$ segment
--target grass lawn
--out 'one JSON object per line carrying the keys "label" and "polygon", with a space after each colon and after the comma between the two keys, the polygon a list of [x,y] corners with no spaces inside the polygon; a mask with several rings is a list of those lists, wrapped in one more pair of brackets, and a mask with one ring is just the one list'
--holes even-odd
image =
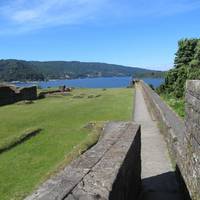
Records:
{"label": "grass lawn", "polygon": [[171,95],[163,94],[161,94],[162,99],[178,114],[181,118],[184,118],[185,114],[185,103],[184,99],[178,99]]}
{"label": "grass lawn", "polygon": [[132,118],[133,100],[133,89],[109,89],[105,90],[99,89],[77,89],[72,92],[70,96],[55,95],[47,98],[36,101],[32,104],[16,104],[0,107],[0,147],[8,144],[28,131],[40,128],[43,130],[37,135],[8,151],[0,154],[0,200],[14,200],[22,199],[36,188],[40,184],[57,170],[69,162],[75,156],[92,144],[97,141],[98,135],[95,130],[91,130],[84,128],[89,122],[93,121],[97,123],[110,120],[129,120]]}

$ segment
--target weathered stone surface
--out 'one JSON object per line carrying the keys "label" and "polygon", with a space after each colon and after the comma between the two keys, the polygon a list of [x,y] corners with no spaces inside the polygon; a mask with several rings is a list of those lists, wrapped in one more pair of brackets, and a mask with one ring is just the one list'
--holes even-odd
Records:
{"label": "weathered stone surface", "polygon": [[200,84],[199,80],[188,80],[186,83],[186,89],[187,87],[186,91],[199,99],[200,99]]}
{"label": "weathered stone surface", "polygon": [[186,86],[186,120],[185,118],[186,132],[187,134],[185,140],[184,138],[184,142],[186,149],[185,164],[184,168],[186,172],[187,176],[186,177],[191,193],[193,199],[200,199],[200,190],[199,192],[200,184],[200,81],[194,80],[196,81],[187,81]]}
{"label": "weathered stone surface", "polygon": [[134,111],[134,119],[137,123],[141,124],[142,134],[141,140],[142,144],[141,152],[142,158],[142,191],[138,200],[165,200],[163,199],[170,200],[183,200],[183,196],[179,186],[179,182],[177,179],[169,157],[167,148],[163,137],[157,125],[158,122],[151,111],[148,99],[145,102],[145,98],[140,84],[136,85],[135,103],[136,105]]}
{"label": "weathered stone surface", "polygon": [[200,103],[198,98],[194,96],[195,94],[194,93],[192,94],[188,91],[187,90],[185,97],[185,99],[187,103],[187,107],[193,108],[193,110],[197,111],[195,112],[200,112]]}
{"label": "weathered stone surface", "polygon": [[179,167],[188,189],[193,200],[200,200],[200,190],[199,192],[200,184],[200,81],[187,81],[186,88],[186,114],[185,123],[179,119],[175,113],[160,99],[160,97],[145,84],[141,82],[144,92],[157,118],[161,123],[161,127],[165,135],[169,150],[171,153],[171,155]]}
{"label": "weathered stone surface", "polygon": [[33,194],[25,199],[28,200],[63,200],[61,199],[70,200],[77,199],[81,200],[100,199],[121,199],[119,200],[128,199],[134,199],[139,193],[141,181],[140,135],[140,127],[132,122],[111,122],[106,125],[103,136],[97,144],[73,162],[57,175],[46,182]]}
{"label": "weathered stone surface", "polygon": [[[195,118],[195,114],[194,113],[193,118],[192,116],[192,114],[189,118],[188,115],[185,120],[185,125],[189,131],[186,132],[186,137],[191,138],[189,137],[193,137],[196,140],[199,145],[200,143],[200,125],[196,123],[196,120],[194,119],[192,119]],[[190,111],[186,112],[189,113],[189,112]]]}
{"label": "weathered stone surface", "polygon": [[183,148],[182,148],[186,130],[184,123],[176,114],[176,113],[169,108],[162,100],[157,93],[156,93],[147,85],[143,82],[141,82],[142,88],[143,86],[144,95],[145,95],[150,106],[159,123],[159,125],[163,134],[164,134],[167,145],[172,158],[178,163],[180,162],[181,163],[183,152]]}

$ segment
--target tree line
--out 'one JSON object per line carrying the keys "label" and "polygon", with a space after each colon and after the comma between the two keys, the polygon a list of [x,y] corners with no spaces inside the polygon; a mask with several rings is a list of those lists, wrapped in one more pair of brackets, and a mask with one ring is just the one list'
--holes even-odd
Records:
{"label": "tree line", "polygon": [[185,86],[186,80],[190,79],[191,80],[196,79],[200,79],[200,39],[183,39],[178,42],[178,49],[175,55],[174,66],[173,68],[166,73],[164,85],[163,83],[158,89],[158,93],[162,93],[171,94],[178,98],[182,98],[184,96],[185,90]]}
{"label": "tree line", "polygon": [[36,81],[54,79],[71,79],[93,77],[111,77],[116,76],[120,77],[127,76],[131,76],[139,78],[144,77],[152,77],[156,78],[159,77],[163,77],[164,72],[145,69],[133,67],[129,67],[118,65],[102,63],[85,62],[71,61],[49,61],[45,62],[33,61],[13,60],[0,60],[0,81],[4,81],[8,82],[13,81]]}

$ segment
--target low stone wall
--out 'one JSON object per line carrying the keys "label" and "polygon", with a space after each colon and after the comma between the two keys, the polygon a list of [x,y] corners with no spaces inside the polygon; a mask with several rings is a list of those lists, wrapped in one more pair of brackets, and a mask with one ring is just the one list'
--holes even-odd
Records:
{"label": "low stone wall", "polygon": [[[200,120],[200,116],[197,112],[194,116],[194,112],[200,104],[200,100],[198,100],[200,88],[193,82],[187,82],[186,109],[186,120],[185,122],[178,117],[174,111],[172,111],[152,89],[141,80],[140,84],[143,89],[144,94],[150,109],[153,113],[157,120],[160,128],[165,137],[172,160],[177,165],[180,170],[182,176],[192,199],[195,200],[200,200],[200,190],[199,192],[200,184],[200,164],[199,160],[200,158],[198,140],[195,139],[199,136],[199,131],[196,131],[197,124],[193,123]],[[199,89],[197,93],[197,88]]]}
{"label": "low stone wall", "polygon": [[57,174],[57,175],[46,182],[32,195],[26,198],[26,200],[74,200],[78,199],[83,200],[93,200],[97,199],[102,200],[132,200],[137,199],[141,188],[141,157],[140,153],[141,145],[140,127],[132,122],[112,122],[105,125],[103,136],[97,144],[74,161],[62,171]]}
{"label": "low stone wall", "polygon": [[[122,151],[122,157],[125,156],[125,159],[121,162],[123,162],[120,168],[117,172],[117,176],[114,182],[110,182],[112,183],[112,191],[111,191],[109,196],[109,200],[136,200],[138,195],[140,194],[141,188],[141,137],[140,128],[134,127],[130,127],[129,131],[133,131],[131,132],[136,136],[130,135],[125,135],[125,137],[123,143],[126,144],[127,142],[127,148],[124,148],[124,151]],[[128,144],[131,144],[130,149],[128,145]],[[121,156],[119,155],[121,154],[117,155],[115,156]],[[123,135],[122,138],[123,140]]]}
{"label": "low stone wall", "polygon": [[18,101],[27,100],[33,100],[37,99],[37,90],[36,86],[35,86],[24,88],[17,89],[16,87],[7,85],[0,85],[0,106],[14,103]]}
{"label": "low stone wall", "polygon": [[184,137],[186,131],[185,126],[183,120],[180,119],[173,110],[170,109],[168,105],[164,102],[163,101],[158,94],[154,91],[146,84],[142,81],[140,81],[140,83],[143,89],[144,95],[146,99],[147,104],[149,104],[149,107],[153,113],[159,123],[159,127],[162,129],[162,133],[164,134],[168,147],[169,151],[171,155],[175,160],[179,159],[181,152],[177,152],[177,148],[178,150],[183,145]]}

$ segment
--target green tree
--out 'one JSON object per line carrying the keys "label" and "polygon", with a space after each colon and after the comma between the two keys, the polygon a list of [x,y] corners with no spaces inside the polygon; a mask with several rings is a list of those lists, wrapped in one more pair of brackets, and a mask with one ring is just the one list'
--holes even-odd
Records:
{"label": "green tree", "polygon": [[175,68],[178,68],[183,66],[184,65],[189,65],[189,63],[193,60],[195,52],[196,44],[197,46],[198,40],[196,39],[183,39],[178,42],[178,50],[176,54],[174,55],[176,55],[174,63]]}
{"label": "green tree", "polygon": [[200,39],[197,43],[196,48],[195,46],[195,51],[194,58],[190,63],[187,71],[188,77],[186,78],[191,79],[200,79]]}
{"label": "green tree", "polygon": [[170,93],[179,98],[183,97],[185,90],[185,83],[187,79],[200,79],[200,39],[183,39],[178,42],[178,49],[175,55],[174,66],[174,68],[170,70],[166,73],[165,83],[158,89],[158,92],[165,93]]}

